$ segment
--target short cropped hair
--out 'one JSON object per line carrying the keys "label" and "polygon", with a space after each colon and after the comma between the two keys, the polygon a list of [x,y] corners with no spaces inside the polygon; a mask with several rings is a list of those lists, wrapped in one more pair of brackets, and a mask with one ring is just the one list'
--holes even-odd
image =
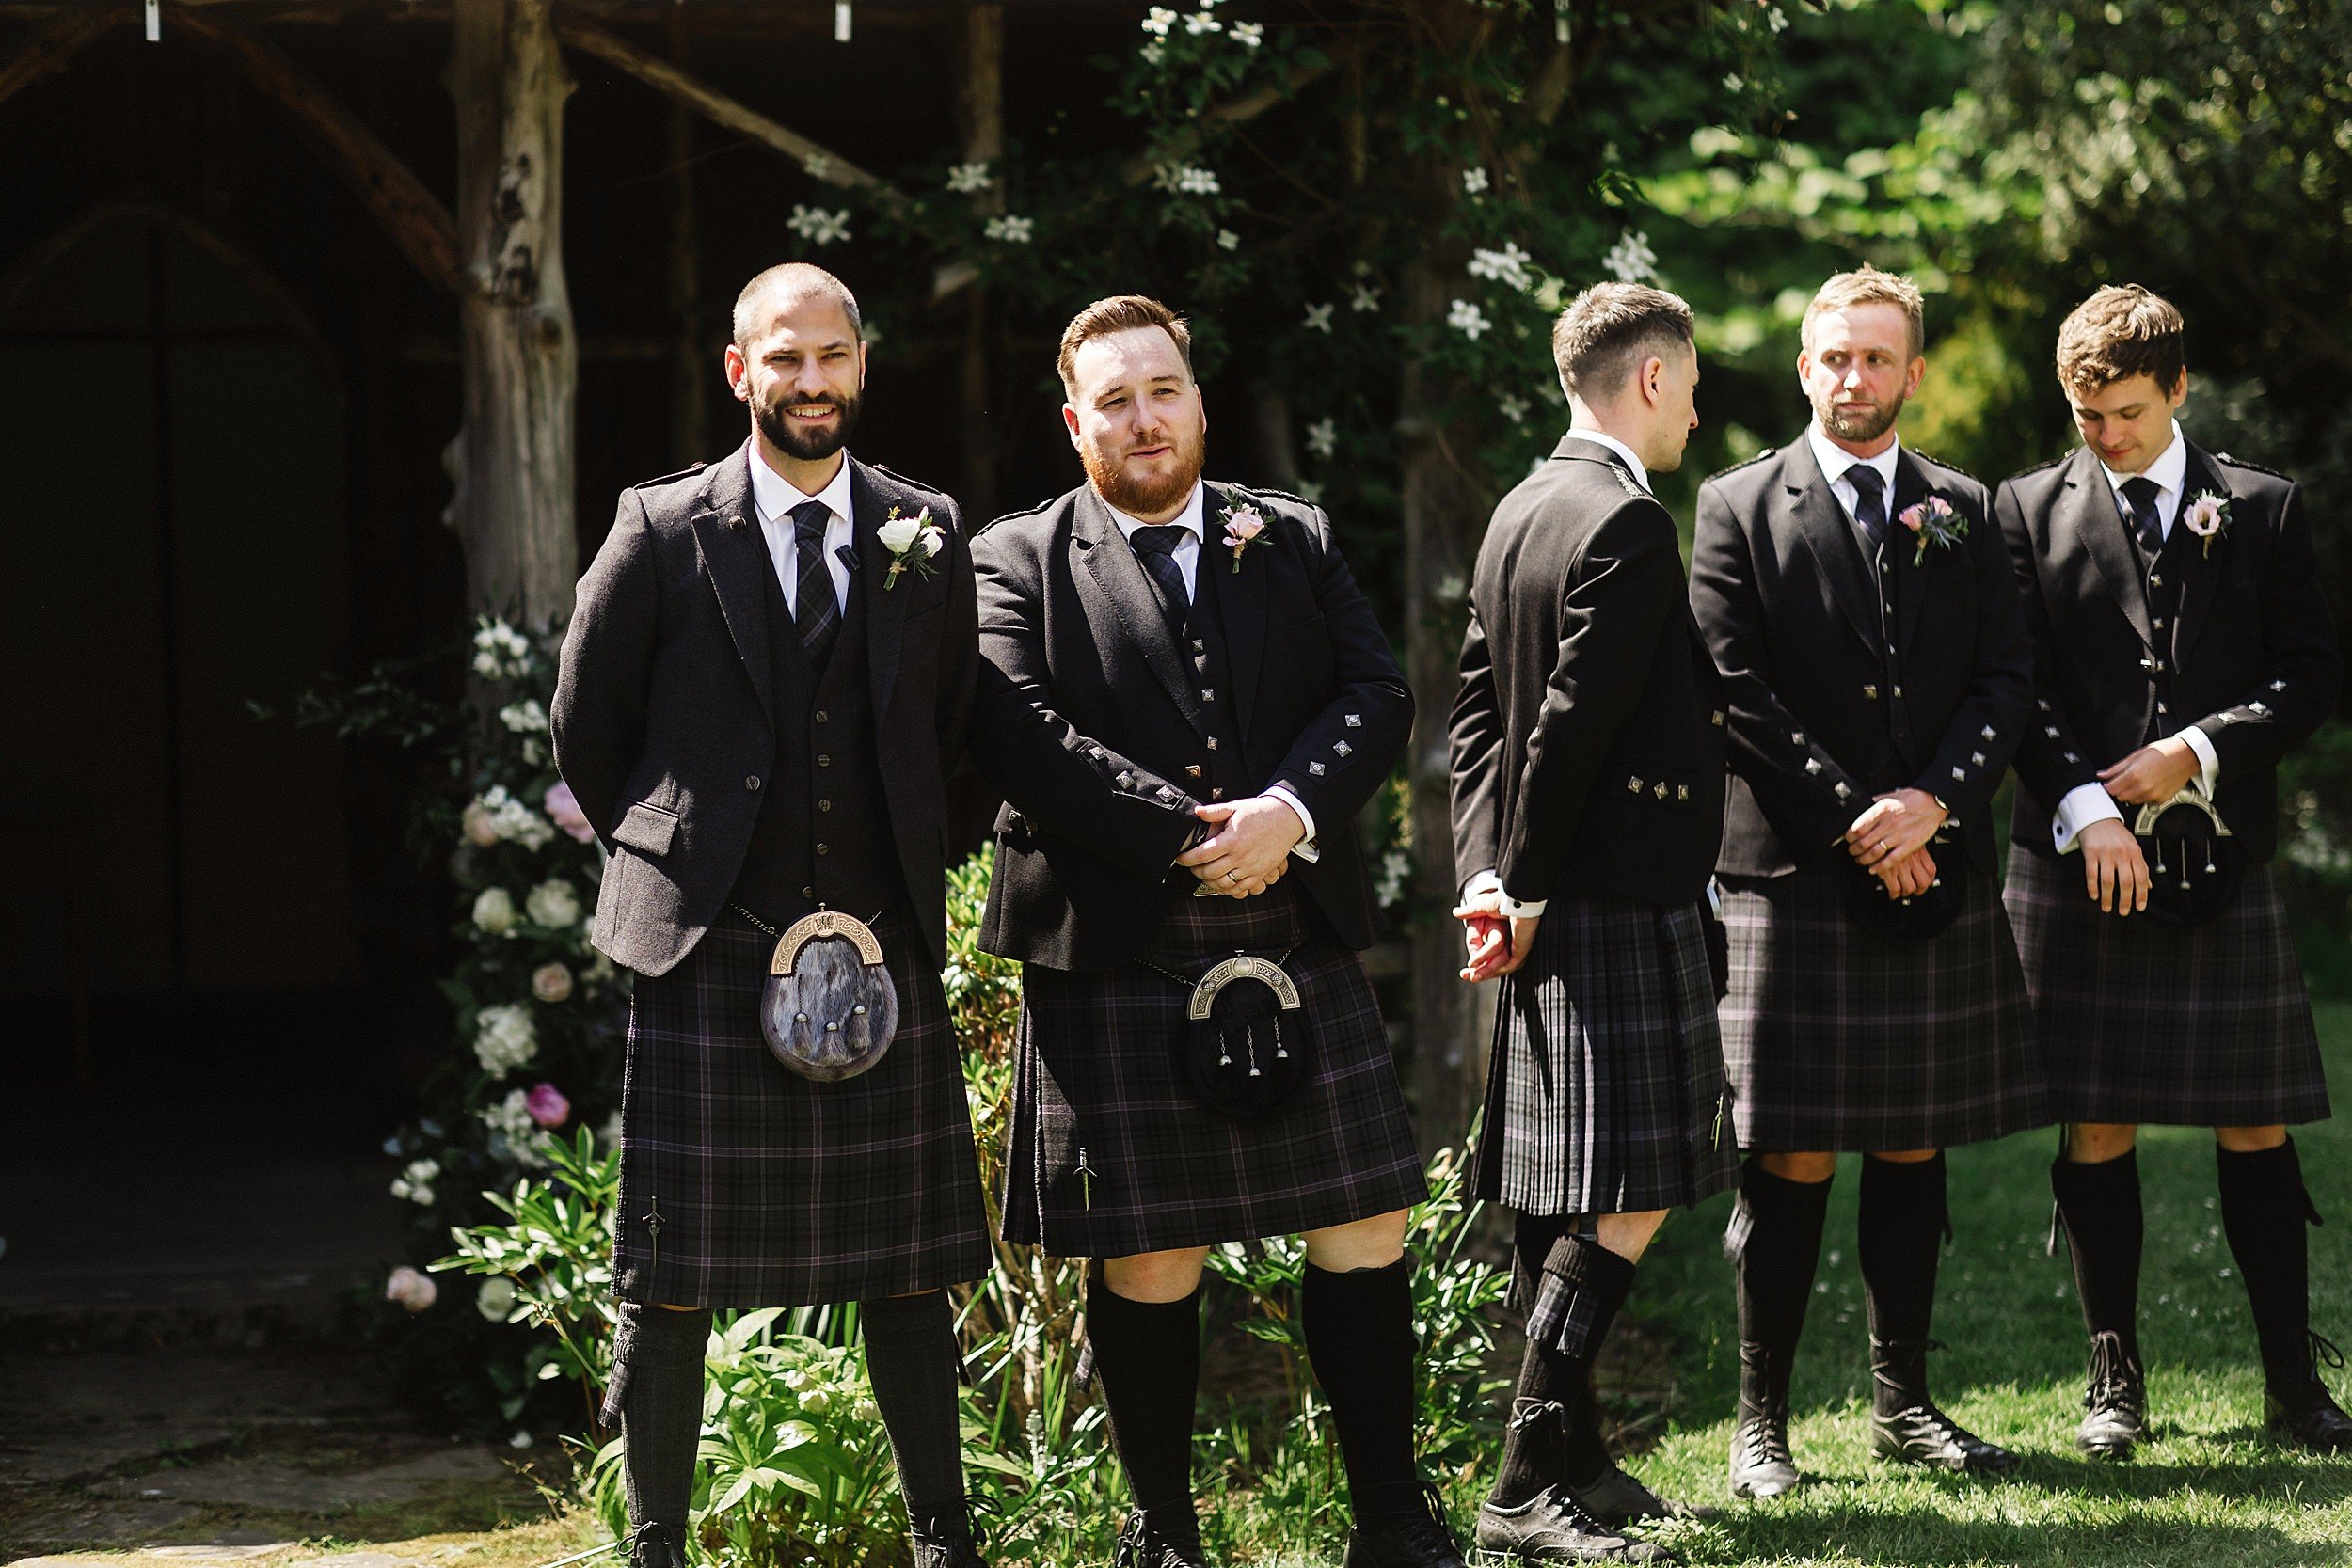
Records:
{"label": "short cropped hair", "polygon": [[2064,318],[2057,341],[2056,367],[2060,383],[2070,393],[2086,397],[2113,383],[2146,373],[2168,394],[2185,370],[2185,323],[2178,309],[2161,296],[2138,285],[2112,285],[2102,288]]}
{"label": "short cropped hair", "polygon": [[1556,323],[1552,334],[1552,352],[1563,387],[1569,396],[1589,401],[1613,397],[1642,363],[1671,349],[1693,346],[1693,314],[1685,301],[1671,293],[1642,285],[1612,282],[1589,287],[1572,299]]}
{"label": "short cropped hair", "polygon": [[1071,321],[1061,336],[1056,366],[1067,395],[1075,398],[1074,357],[1081,345],[1093,339],[1134,329],[1156,326],[1166,331],[1174,343],[1188,377],[1193,373],[1190,333],[1187,320],[1155,299],[1138,294],[1121,294],[1100,299],[1081,309]]}
{"label": "short cropped hair", "polygon": [[1907,325],[1908,357],[1915,360],[1923,355],[1925,341],[1923,295],[1909,278],[1865,265],[1857,270],[1836,274],[1822,285],[1806,308],[1801,326],[1801,341],[1804,348],[1811,349],[1814,321],[1819,315],[1869,304],[1892,305],[1903,312]]}
{"label": "short cropped hair", "polygon": [[732,337],[739,349],[747,349],[763,324],[755,315],[762,302],[772,293],[781,294],[784,305],[795,304],[814,294],[834,299],[843,309],[854,338],[862,340],[862,318],[855,297],[844,283],[829,271],[810,263],[794,261],[768,267],[746,283],[737,297],[732,312]]}

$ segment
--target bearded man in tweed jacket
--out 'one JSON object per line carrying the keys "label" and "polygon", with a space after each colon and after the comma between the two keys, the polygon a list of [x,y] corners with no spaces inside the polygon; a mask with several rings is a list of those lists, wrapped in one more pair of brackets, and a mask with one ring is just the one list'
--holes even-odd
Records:
{"label": "bearded man in tweed jacket", "polygon": [[[614,1289],[622,1303],[606,1419],[627,1434],[625,1476],[637,1568],[680,1568],[703,1411],[704,1349],[713,1309],[857,1301],[874,1395],[893,1443],[918,1568],[980,1568],[966,1515],[958,1427],[958,1355],[945,1286],[978,1277],[991,1260],[961,1069],[943,995],[945,777],[960,753],[977,672],[972,573],[953,500],[848,455],[866,375],[856,301],[830,273],[797,262],[762,272],[738,298],[726,372],[752,426],[747,443],[720,463],[631,489],[579,592],[551,716],[559,767],[611,854],[595,915],[596,946],[637,974],[627,1050]],[[874,929],[898,993],[898,1031],[881,1060],[854,1078],[819,1083],[789,1071],[768,1048],[758,1014],[778,931],[822,907],[851,914]],[[929,515],[937,547],[914,570],[883,540],[885,523]]]}

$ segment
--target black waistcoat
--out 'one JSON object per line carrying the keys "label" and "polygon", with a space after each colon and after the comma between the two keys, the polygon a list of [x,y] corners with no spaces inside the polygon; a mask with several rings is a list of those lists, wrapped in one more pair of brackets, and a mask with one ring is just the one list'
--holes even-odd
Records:
{"label": "black waistcoat", "polygon": [[1849,516],[1849,537],[1861,559],[1875,597],[1879,630],[1878,654],[1888,724],[1886,746],[1873,756],[1837,758],[1872,792],[1889,792],[1911,784],[1922,761],[1912,712],[1903,695],[1903,673],[1898,628],[1902,625],[1912,598],[1925,591],[1921,571],[1913,565],[1915,542],[1891,515],[1882,542],[1873,547],[1858,519]]}
{"label": "black waistcoat", "polygon": [[816,670],[800,645],[797,628],[771,564],[763,580],[763,605],[769,630],[777,750],[746,855],[729,901],[781,926],[824,906],[865,920],[908,900],[887,811],[875,744],[861,579],[852,574],[843,623],[822,672]]}
{"label": "black waistcoat", "polygon": [[1220,601],[1231,591],[1222,579],[1230,574],[1230,556],[1203,546],[1197,557],[1193,603],[1188,617],[1181,651],[1202,693],[1201,712],[1208,728],[1198,773],[1191,765],[1184,768],[1186,781],[1200,780],[1208,785],[1204,798],[1213,800],[1242,799],[1257,792],[1248,776]]}
{"label": "black waistcoat", "polygon": [[2177,733],[2185,724],[2172,711],[2176,671],[2176,640],[2185,579],[2202,545],[2177,517],[2161,548],[2152,561],[2127,518],[2125,527],[2132,531],[2135,558],[2142,571],[2152,630],[2159,653],[2146,657],[2153,681],[2154,703],[2142,744]]}

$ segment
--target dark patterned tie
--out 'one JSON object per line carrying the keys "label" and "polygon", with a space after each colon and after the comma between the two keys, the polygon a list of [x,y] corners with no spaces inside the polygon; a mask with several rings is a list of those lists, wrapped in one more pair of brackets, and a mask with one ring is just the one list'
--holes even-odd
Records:
{"label": "dark patterned tie", "polygon": [[2142,475],[2126,480],[2121,488],[2129,507],[2137,539],[2147,563],[2153,567],[2164,546],[2164,532],[2157,502],[2161,488],[2155,481]]}
{"label": "dark patterned tie", "polygon": [[809,500],[790,509],[795,530],[797,573],[795,621],[801,646],[819,671],[825,666],[841,626],[840,610],[824,548],[824,536],[833,514],[822,501]]}
{"label": "dark patterned tie", "polygon": [[1849,468],[1845,477],[1854,488],[1856,498],[1855,515],[1874,552],[1884,546],[1888,526],[1883,496],[1883,482],[1879,472],[1867,464],[1858,463]]}
{"label": "dark patterned tie", "polygon": [[1129,537],[1133,550],[1158,591],[1164,614],[1173,634],[1182,640],[1190,604],[1181,566],[1173,560],[1173,553],[1190,531],[1178,525],[1138,527]]}

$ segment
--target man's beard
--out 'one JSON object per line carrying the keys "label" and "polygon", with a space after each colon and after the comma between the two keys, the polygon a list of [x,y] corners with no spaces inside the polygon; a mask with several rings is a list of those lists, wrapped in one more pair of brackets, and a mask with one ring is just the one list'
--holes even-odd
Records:
{"label": "man's beard", "polygon": [[1816,404],[1817,417],[1829,434],[1844,440],[1864,444],[1875,441],[1895,426],[1907,398],[1899,392],[1888,404],[1873,405],[1868,413],[1857,415],[1839,410],[1834,396]]}
{"label": "man's beard", "polygon": [[[1185,498],[1199,482],[1205,462],[1205,437],[1200,432],[1186,436],[1171,431],[1163,438],[1174,448],[1175,466],[1163,480],[1140,480],[1129,477],[1117,458],[1105,457],[1089,445],[1080,444],[1080,454],[1090,483],[1108,505],[1130,515],[1147,517],[1175,506]],[[1158,441],[1139,441],[1132,445],[1154,445]]]}
{"label": "man's beard", "polygon": [[[819,461],[832,456],[846,445],[856,425],[862,406],[862,394],[845,398],[829,395],[814,398],[787,397],[755,410],[759,428],[771,443],[788,457],[801,461]],[[784,412],[786,405],[805,405],[821,404],[838,410],[838,418],[832,429],[805,432],[795,429]]]}

